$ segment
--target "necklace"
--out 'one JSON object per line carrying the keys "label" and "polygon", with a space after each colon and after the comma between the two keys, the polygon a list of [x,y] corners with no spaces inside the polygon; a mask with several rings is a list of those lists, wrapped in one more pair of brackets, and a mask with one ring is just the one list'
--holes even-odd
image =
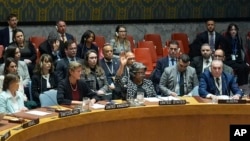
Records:
{"label": "necklace", "polygon": [[70,84],[72,91],[77,91],[77,82],[74,89],[73,86],[70,82]]}

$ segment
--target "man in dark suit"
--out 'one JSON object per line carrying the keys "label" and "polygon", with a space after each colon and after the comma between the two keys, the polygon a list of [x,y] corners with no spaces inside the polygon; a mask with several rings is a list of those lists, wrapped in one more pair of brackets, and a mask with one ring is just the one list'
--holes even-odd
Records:
{"label": "man in dark suit", "polygon": [[177,56],[179,52],[180,49],[179,46],[178,42],[174,40],[173,40],[169,42],[171,43],[170,44],[168,48],[168,56],[164,57],[157,61],[157,64],[155,69],[152,74],[150,78],[154,85],[156,91],[159,95],[159,84],[161,76],[164,71],[165,68],[170,66],[174,66],[177,62]]}
{"label": "man in dark suit", "polygon": [[83,60],[77,57],[76,58],[77,46],[76,42],[75,42],[71,40],[70,40],[65,43],[66,44],[65,47],[64,52],[65,50],[66,57],[57,62],[56,68],[56,72],[58,79],[59,82],[65,78],[66,78],[66,77],[68,73],[68,67],[70,62],[75,61],[79,62],[79,63],[83,64]]}
{"label": "man in dark suit", "polygon": [[201,51],[200,49],[202,56],[197,56],[193,58],[193,60],[190,65],[191,67],[195,68],[196,72],[198,78],[200,78],[200,76],[202,73],[203,71],[204,73],[205,68],[209,67],[212,61],[212,51],[209,44],[206,43],[201,46]]}
{"label": "man in dark suit", "polygon": [[56,25],[56,28],[61,41],[64,43],[69,40],[76,41],[74,37],[72,37],[74,36],[68,33],[66,33],[66,25],[65,21],[61,20],[59,20]]}
{"label": "man in dark suit", "polygon": [[214,20],[207,20],[206,24],[207,30],[197,35],[196,39],[193,42],[190,46],[190,49],[189,56],[192,58],[196,56],[201,56],[201,51],[200,53],[201,45],[207,42],[210,46],[213,53],[216,49],[220,48],[226,53],[231,51],[228,49],[228,43],[227,43],[225,38],[222,35],[215,31],[215,24]]}
{"label": "man in dark suit", "polygon": [[0,30],[0,45],[4,45],[2,46],[6,47],[11,43],[13,42],[13,29],[14,31],[17,27],[18,22],[17,15],[15,14],[10,14],[7,18],[8,23],[8,27],[4,28],[5,29]]}
{"label": "man in dark suit", "polygon": [[101,66],[105,72],[105,74],[107,78],[107,80],[109,84],[109,88],[112,90],[116,89],[115,88],[114,82],[116,73],[119,67],[120,63],[118,58],[113,57],[113,47],[109,44],[105,44],[103,48],[103,52],[104,58],[100,60],[100,64]]}
{"label": "man in dark suit", "polygon": [[236,82],[233,75],[223,72],[223,62],[219,60],[213,60],[211,65],[211,69],[210,70],[206,70],[201,76],[199,86],[199,94],[201,97],[208,98],[217,99],[216,97],[220,95],[226,95],[231,96],[230,92],[231,93],[232,91],[233,95],[232,98],[237,99],[238,99],[243,95]]}
{"label": "man in dark suit", "polygon": [[39,47],[39,52],[42,54],[40,55],[45,54],[49,54],[52,58],[54,62],[55,63],[61,59],[65,57],[66,57],[64,49],[64,45],[66,45],[60,41],[60,37],[59,36],[56,32],[52,31],[53,32],[50,32],[47,40],[42,43],[41,44]]}

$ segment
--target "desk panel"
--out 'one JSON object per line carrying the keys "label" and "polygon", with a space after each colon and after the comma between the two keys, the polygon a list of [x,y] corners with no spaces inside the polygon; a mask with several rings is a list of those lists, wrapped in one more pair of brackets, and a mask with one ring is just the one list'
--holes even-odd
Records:
{"label": "desk panel", "polygon": [[149,106],[123,109],[108,111],[95,111],[74,116],[58,119],[60,118],[46,118],[42,119],[40,124],[20,131],[14,132],[9,141],[23,140],[32,141],[52,141],[59,140],[61,141],[68,140],[76,141],[89,140],[87,141],[96,140],[108,141],[113,140],[126,141],[130,140],[143,141],[150,141],[154,140],[161,141],[169,140],[176,141],[224,141],[229,140],[229,124],[250,124],[250,114],[249,105],[227,105],[205,104],[189,104],[191,105],[161,106]]}

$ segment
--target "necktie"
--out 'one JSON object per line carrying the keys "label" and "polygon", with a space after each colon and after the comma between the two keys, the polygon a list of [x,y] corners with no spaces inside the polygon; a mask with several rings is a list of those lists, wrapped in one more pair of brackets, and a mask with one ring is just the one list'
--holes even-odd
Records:
{"label": "necktie", "polygon": [[75,59],[73,58],[71,58],[70,61],[75,61]]}
{"label": "necktie", "polygon": [[172,58],[171,57],[171,61],[172,67],[174,65],[174,61],[176,61]]}
{"label": "necktie", "polygon": [[180,96],[183,96],[184,94],[184,83],[183,72],[181,72],[180,75],[179,85],[180,87]]}
{"label": "necktie", "polygon": [[206,65],[210,64],[209,63],[209,60],[206,60]]}
{"label": "necktie", "polygon": [[220,86],[220,78],[216,78],[216,82],[218,86],[219,88]]}
{"label": "necktie", "polygon": [[209,44],[212,50],[214,51],[215,50],[214,43],[214,35],[212,31],[210,34],[210,39]]}

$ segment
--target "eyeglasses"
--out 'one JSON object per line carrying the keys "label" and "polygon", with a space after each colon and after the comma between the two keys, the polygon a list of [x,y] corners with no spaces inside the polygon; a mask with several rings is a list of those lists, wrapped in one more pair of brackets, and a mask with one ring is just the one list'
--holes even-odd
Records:
{"label": "eyeglasses", "polygon": [[215,55],[213,56],[217,58],[220,57],[221,58],[225,56],[219,55]]}
{"label": "eyeglasses", "polygon": [[133,58],[128,58],[128,60],[135,60],[134,56]]}
{"label": "eyeglasses", "polygon": [[177,48],[168,48],[172,51],[177,51],[179,49]]}
{"label": "eyeglasses", "polygon": [[121,32],[125,32],[126,33],[128,31],[118,31]]}

